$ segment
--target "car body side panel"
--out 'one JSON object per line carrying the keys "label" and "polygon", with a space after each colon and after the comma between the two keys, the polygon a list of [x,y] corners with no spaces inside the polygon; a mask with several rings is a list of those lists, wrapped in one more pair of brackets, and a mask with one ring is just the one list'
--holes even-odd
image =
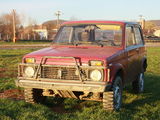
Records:
{"label": "car body side panel", "polygon": [[117,53],[117,54],[112,56],[107,59],[107,60],[109,63],[108,62],[111,71],[110,72],[110,82],[112,82],[113,81],[115,76],[119,70],[121,70],[123,77],[122,75],[124,85],[126,81],[126,77],[127,71],[126,70],[128,66],[127,65],[127,55],[125,51],[126,50],[123,50]]}
{"label": "car body side panel", "polygon": [[128,83],[135,80],[137,76],[137,75],[139,72],[140,66],[139,68],[140,63],[139,65],[139,59],[138,61],[139,57],[139,50],[136,45],[135,46],[129,47],[126,49],[127,51],[128,67],[127,72],[126,76],[127,74],[127,83]]}

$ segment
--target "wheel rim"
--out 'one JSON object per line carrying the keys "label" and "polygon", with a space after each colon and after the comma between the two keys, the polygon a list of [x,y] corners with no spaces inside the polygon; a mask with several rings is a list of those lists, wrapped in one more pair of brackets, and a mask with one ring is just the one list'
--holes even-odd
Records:
{"label": "wheel rim", "polygon": [[121,104],[121,91],[119,86],[117,86],[119,85],[115,86],[114,95],[114,105],[116,110],[118,110],[120,108]]}
{"label": "wheel rim", "polygon": [[139,88],[140,92],[143,92],[144,88],[144,76],[142,72],[139,77]]}

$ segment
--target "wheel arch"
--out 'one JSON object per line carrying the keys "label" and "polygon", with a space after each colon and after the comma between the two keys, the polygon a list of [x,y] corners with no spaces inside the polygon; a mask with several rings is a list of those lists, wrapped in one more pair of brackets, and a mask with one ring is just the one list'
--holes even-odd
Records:
{"label": "wheel arch", "polygon": [[145,72],[147,68],[147,60],[146,55],[144,58],[143,56],[142,62],[141,66],[142,64],[142,72]]}
{"label": "wheel arch", "polygon": [[125,77],[124,79],[125,73],[124,72],[124,68],[122,64],[115,64],[114,65],[113,64],[111,68],[111,72],[110,76],[111,74],[110,81],[111,82],[113,82],[116,76],[119,75],[122,79],[122,84],[124,84],[124,81]]}

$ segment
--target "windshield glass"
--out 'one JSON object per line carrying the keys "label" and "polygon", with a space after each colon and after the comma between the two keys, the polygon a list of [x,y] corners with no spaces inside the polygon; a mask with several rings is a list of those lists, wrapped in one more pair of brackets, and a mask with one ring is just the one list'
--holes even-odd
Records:
{"label": "windshield glass", "polygon": [[96,24],[88,25],[90,24],[84,24],[82,25],[66,26],[62,27],[55,38],[54,43],[61,44],[71,44],[75,45],[88,44],[94,45],[109,46],[121,46],[122,42],[122,29],[120,25],[116,25]]}

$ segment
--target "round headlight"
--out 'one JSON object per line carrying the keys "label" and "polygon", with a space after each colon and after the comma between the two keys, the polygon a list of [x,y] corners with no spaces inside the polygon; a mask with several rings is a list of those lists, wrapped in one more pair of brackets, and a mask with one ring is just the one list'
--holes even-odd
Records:
{"label": "round headlight", "polygon": [[24,71],[25,76],[28,77],[33,77],[35,72],[33,67],[26,67]]}
{"label": "round headlight", "polygon": [[102,76],[101,72],[98,70],[94,70],[90,72],[90,78],[95,81],[97,81],[101,80]]}

